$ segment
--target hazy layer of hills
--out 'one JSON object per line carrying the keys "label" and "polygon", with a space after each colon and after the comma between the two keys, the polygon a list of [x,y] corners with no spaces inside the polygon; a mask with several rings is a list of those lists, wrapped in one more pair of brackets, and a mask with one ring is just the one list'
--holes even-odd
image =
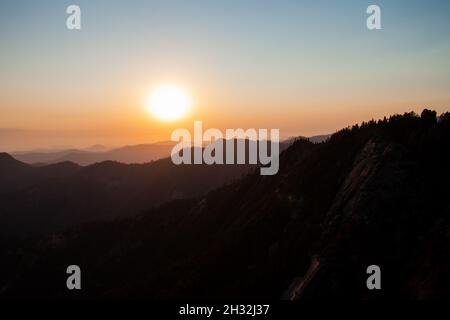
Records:
{"label": "hazy layer of hills", "polygon": [[[115,161],[127,164],[138,164],[147,163],[156,160],[169,157],[172,149],[176,143],[169,141],[156,143],[126,146],[118,148],[109,149],[101,145],[95,145],[85,149],[48,150],[40,150],[16,152],[10,153],[14,158],[25,163],[37,165],[53,164],[63,162],[72,162],[84,166],[105,161]],[[316,143],[323,142],[331,136],[329,135],[321,135],[307,138]],[[281,149],[285,148],[298,137],[293,137],[281,142]]]}
{"label": "hazy layer of hills", "polygon": [[[0,297],[61,297],[118,298],[122,297],[159,298],[234,298],[299,299],[330,298],[337,299],[448,298],[450,294],[449,254],[450,236],[450,114],[442,115],[437,121],[435,112],[425,110],[420,116],[410,113],[347,128],[335,134],[324,143],[315,144],[303,139],[297,140],[281,154],[279,174],[272,176],[261,176],[256,172],[201,196],[173,201],[139,214],[114,221],[94,223],[73,228],[68,231],[28,240],[4,238],[0,241],[0,261],[8,261],[0,266]],[[77,263],[83,269],[83,291],[71,292],[65,289],[66,266]],[[382,291],[369,291],[366,287],[366,267],[373,264],[380,265],[382,272]],[[26,170],[23,164],[9,161],[14,170]],[[28,216],[42,214],[30,208]],[[24,199],[18,189],[16,199]],[[87,209],[91,200],[84,199]]]}
{"label": "hazy layer of hills", "polygon": [[29,164],[51,164],[69,161],[83,166],[105,161],[115,161],[127,164],[138,163],[145,163],[164,158],[169,157],[172,149],[175,144],[170,142],[164,143],[147,144],[128,146],[117,148],[110,150],[105,150],[99,146],[81,150],[77,149],[60,150],[56,151],[26,152],[11,153],[16,159]]}

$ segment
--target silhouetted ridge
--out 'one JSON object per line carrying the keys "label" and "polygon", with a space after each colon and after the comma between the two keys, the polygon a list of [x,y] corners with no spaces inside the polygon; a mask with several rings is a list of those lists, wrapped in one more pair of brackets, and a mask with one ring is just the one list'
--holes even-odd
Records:
{"label": "silhouetted ridge", "polygon": [[24,164],[5,154],[0,159],[0,202],[2,206],[0,213],[0,234],[27,236],[59,231],[65,228],[89,221],[108,220],[137,214],[154,206],[158,206],[167,201],[200,195],[236,178],[250,171],[253,166],[247,165],[225,166],[209,166],[205,165],[189,166],[175,166],[169,158],[145,164],[125,164],[113,161],[106,161],[83,167],[70,162],[63,162],[51,165],[33,166]]}
{"label": "silhouetted ridge", "polygon": [[29,167],[28,165],[21,162],[17,160],[7,153],[0,153],[0,173],[10,175],[14,174],[15,171],[18,170],[24,169]]}
{"label": "silhouetted ridge", "polygon": [[7,153],[3,153],[5,152],[1,153],[0,154],[0,165],[20,164],[21,162],[17,160]]}

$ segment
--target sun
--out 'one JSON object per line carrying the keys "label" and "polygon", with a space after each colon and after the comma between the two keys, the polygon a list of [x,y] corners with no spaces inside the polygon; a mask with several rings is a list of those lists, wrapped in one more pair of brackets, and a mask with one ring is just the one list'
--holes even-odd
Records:
{"label": "sun", "polygon": [[161,120],[166,121],[173,121],[182,118],[189,110],[192,104],[192,102],[188,94],[180,87],[172,85],[162,85],[155,89],[150,95],[148,99],[147,106],[152,115]]}

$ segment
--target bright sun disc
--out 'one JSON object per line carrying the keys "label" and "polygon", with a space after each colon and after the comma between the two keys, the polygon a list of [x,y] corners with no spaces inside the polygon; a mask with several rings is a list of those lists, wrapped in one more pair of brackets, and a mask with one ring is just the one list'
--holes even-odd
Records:
{"label": "bright sun disc", "polygon": [[156,117],[162,120],[169,121],[175,120],[180,118],[186,114],[189,109],[191,105],[191,101],[189,97],[182,89],[175,86],[166,85],[157,88],[150,96],[148,102],[148,107],[150,112]]}

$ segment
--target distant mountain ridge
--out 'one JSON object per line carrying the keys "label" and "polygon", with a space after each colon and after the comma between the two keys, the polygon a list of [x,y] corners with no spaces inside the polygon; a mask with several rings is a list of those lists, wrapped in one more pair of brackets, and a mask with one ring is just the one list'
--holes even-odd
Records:
{"label": "distant mountain ridge", "polygon": [[[104,161],[115,161],[127,164],[141,164],[165,158],[170,157],[172,149],[176,144],[176,142],[168,141],[165,141],[152,144],[147,144],[133,145],[105,150],[107,147],[100,145],[95,145],[85,149],[72,149],[52,151],[30,151],[12,152],[11,155],[15,158],[25,163],[39,166],[61,162],[69,161],[80,165],[85,166]],[[293,137],[280,142],[280,150],[283,150],[296,139],[301,137]],[[325,141],[330,135],[325,135],[321,136],[315,136],[308,139],[316,143]]]}
{"label": "distant mountain ridge", "polygon": [[168,157],[174,144],[176,143],[158,143],[154,144],[144,144],[140,145],[126,146],[105,151],[103,147],[95,146],[89,148],[85,150],[73,149],[64,150],[52,152],[27,152],[11,153],[15,158],[23,162],[30,164],[48,164],[69,161],[85,166],[104,161],[115,161],[127,164],[138,163],[146,163]]}
{"label": "distant mountain ridge", "polygon": [[326,141],[333,135],[329,134],[325,134],[323,135],[319,135],[307,137],[303,136],[296,136],[290,137],[282,141],[285,143],[290,144],[294,142],[299,139],[305,139],[313,143],[321,143]]}

